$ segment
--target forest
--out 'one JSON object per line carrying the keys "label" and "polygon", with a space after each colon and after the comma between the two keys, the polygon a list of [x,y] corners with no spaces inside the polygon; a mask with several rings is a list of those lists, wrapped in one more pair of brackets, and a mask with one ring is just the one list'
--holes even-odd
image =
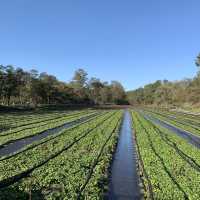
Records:
{"label": "forest", "polygon": [[175,107],[192,108],[192,107],[196,108],[200,108],[200,54],[196,57],[195,63],[198,69],[197,74],[194,78],[190,79],[185,79],[178,81],[158,80],[153,83],[145,85],[145,86],[132,91],[127,92],[127,97],[130,103],[134,105],[148,105],[164,107],[174,106]]}
{"label": "forest", "polygon": [[[16,68],[10,65],[6,66],[0,64],[0,105],[12,105],[35,106],[43,104],[76,104],[87,105],[118,104],[144,105],[163,106],[167,107],[172,106],[185,108],[190,107],[198,108],[200,100],[200,73],[199,68],[196,76],[191,79],[185,79],[178,81],[158,80],[153,83],[144,86],[135,90],[126,92],[122,84],[118,81],[104,82],[99,79],[94,77],[88,78],[87,72],[83,69],[76,70],[70,83],[59,81],[56,77],[45,72],[40,73],[36,70],[25,71],[23,68]],[[198,68],[200,67],[200,53],[196,59],[195,63]]]}
{"label": "forest", "polygon": [[106,82],[102,82],[100,79],[92,77],[93,78],[88,79],[88,75],[86,71],[82,69],[76,70],[72,79],[69,83],[64,82],[60,81],[54,76],[50,75],[45,72],[40,73],[36,70],[25,71],[24,69],[20,68],[15,68],[10,65],[6,66],[0,65],[0,105],[15,105],[32,106],[36,106],[40,104],[85,104],[89,105],[100,104],[126,104],[126,96],[125,91],[122,85],[117,81],[111,81],[111,83]]}

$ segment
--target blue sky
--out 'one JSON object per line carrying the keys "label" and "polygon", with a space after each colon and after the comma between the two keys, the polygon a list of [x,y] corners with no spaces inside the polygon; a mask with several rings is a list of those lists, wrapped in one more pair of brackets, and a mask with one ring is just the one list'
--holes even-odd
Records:
{"label": "blue sky", "polygon": [[88,72],[89,76],[94,76],[106,81],[115,80],[119,80],[127,90],[134,89],[156,80],[161,79],[176,80],[187,77],[193,77],[197,70],[194,64],[194,60],[196,56],[200,51],[200,17],[199,12],[200,4],[200,0],[97,0],[0,0],[0,63],[5,65],[10,64],[24,68],[27,70],[34,68],[41,72],[44,71],[57,76],[59,80],[68,81],[72,78],[74,70],[79,68],[83,68]]}

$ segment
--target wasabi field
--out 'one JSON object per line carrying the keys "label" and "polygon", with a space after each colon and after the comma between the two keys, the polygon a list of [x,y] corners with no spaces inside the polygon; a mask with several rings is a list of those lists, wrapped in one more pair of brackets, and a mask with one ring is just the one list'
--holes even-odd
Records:
{"label": "wasabi field", "polygon": [[125,109],[111,109],[107,110],[103,109],[86,109],[71,111],[25,112],[1,113],[0,120],[1,131],[0,136],[0,199],[118,199],[200,199],[200,193],[199,185],[200,177],[200,117],[195,115],[172,111],[155,109],[137,108],[127,108]]}

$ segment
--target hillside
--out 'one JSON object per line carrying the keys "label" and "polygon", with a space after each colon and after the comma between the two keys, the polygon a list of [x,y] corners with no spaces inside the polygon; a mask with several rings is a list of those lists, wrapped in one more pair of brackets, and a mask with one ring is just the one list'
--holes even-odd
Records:
{"label": "hillside", "polygon": [[[129,101],[132,105],[148,105],[164,107],[180,107],[186,109],[199,110],[200,104],[200,71],[198,71],[196,76],[194,78],[190,79],[185,79],[178,81],[174,81],[174,82],[166,80],[158,80],[153,83],[146,85],[145,86],[132,91],[127,92],[127,97]],[[199,67],[200,65],[200,53],[197,57],[196,62],[197,67]]]}

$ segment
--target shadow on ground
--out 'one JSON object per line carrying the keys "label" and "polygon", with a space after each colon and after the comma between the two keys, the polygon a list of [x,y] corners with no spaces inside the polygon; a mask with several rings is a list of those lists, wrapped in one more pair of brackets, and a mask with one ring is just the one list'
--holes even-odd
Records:
{"label": "shadow on ground", "polygon": [[8,187],[10,188],[1,189],[0,192],[0,199],[3,200],[31,200],[29,199],[36,200],[44,200],[44,195],[40,192],[42,191],[35,191],[27,192],[20,190],[16,187]]}

